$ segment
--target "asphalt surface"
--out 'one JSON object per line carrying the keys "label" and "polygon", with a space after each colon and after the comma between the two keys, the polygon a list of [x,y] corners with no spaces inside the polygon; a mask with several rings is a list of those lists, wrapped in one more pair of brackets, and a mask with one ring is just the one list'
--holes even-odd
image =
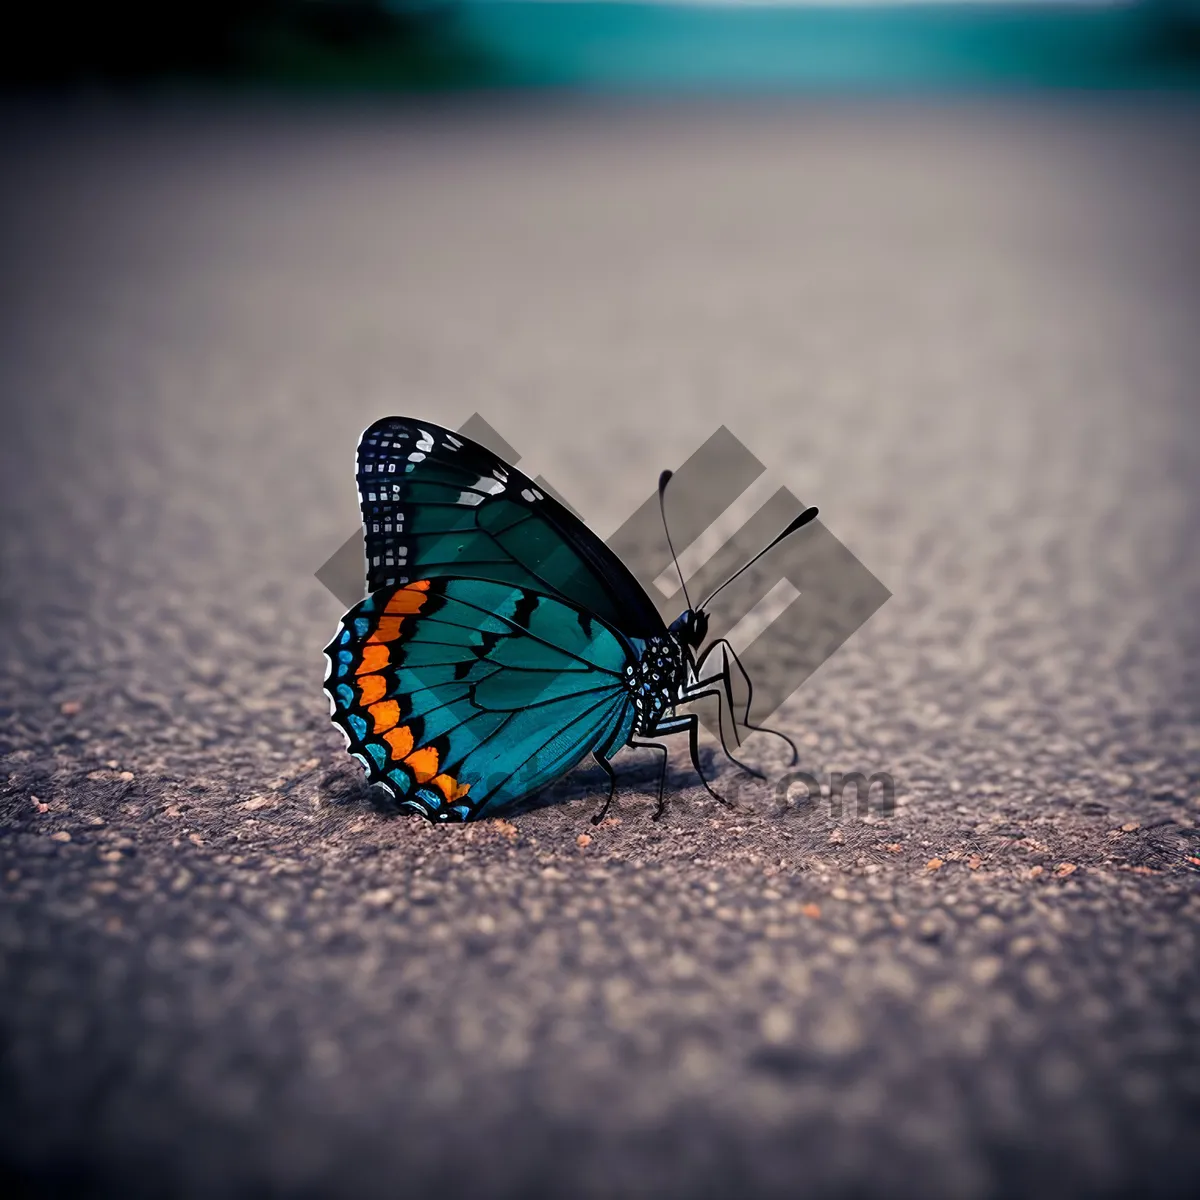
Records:
{"label": "asphalt surface", "polygon": [[[210,1197],[1184,1196],[1200,1165],[1200,686],[1200,420],[1196,411],[1200,109],[1185,100],[1099,98],[934,105],[830,102],[775,107],[452,104],[439,109],[84,104],[3,112],[3,726],[0,942],[0,1147],[10,1185],[31,1194]],[[389,411],[457,424],[478,410],[605,535],[722,422],[729,426],[895,594],[779,713],[811,772],[890,772],[897,786],[894,816],[788,803],[708,759],[740,807],[722,810],[674,753],[668,818],[652,824],[653,756],[624,755],[617,820],[592,828],[603,779],[582,770],[518,820],[447,829],[396,815],[364,787],[326,713],[321,654],[341,610],[312,574],[355,525],[352,455],[359,430]],[[746,751],[778,768],[770,741]]]}

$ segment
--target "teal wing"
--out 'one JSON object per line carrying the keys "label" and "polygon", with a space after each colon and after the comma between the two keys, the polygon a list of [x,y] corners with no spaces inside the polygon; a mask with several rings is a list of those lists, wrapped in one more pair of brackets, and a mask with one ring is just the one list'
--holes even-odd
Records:
{"label": "teal wing", "polygon": [[666,628],[650,597],[612,550],[570,512],[518,470],[472,440],[429,422],[403,417],[387,417],[365,430],[358,446],[357,480],[364,525],[368,593],[414,580],[453,577],[492,581],[528,588],[587,610],[626,637],[666,636]]}
{"label": "teal wing", "polygon": [[338,634],[325,651],[330,664],[325,684],[335,723],[345,732],[351,752],[365,764],[369,781],[385,786],[401,803],[433,820],[466,821],[503,812],[564,774],[592,749],[608,754],[627,741],[634,717],[624,679],[637,651],[587,611],[543,593],[497,581],[440,577],[382,588],[344,615]]}

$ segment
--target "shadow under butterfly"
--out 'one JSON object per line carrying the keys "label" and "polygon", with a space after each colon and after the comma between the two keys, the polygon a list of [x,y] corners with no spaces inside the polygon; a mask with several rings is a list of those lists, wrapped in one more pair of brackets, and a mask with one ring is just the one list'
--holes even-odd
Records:
{"label": "shadow under butterfly", "polygon": [[[676,707],[714,696],[735,716],[731,671],[737,670],[748,691],[742,727],[775,734],[797,752],[787,735],[749,723],[752,685],[727,639],[706,643],[710,601],[762,555],[818,516],[812,506],[695,607],[679,574],[688,608],[668,626],[629,569],[578,517],[493,453],[468,438],[426,421],[389,416],[368,427],[358,446],[357,481],[364,526],[368,597],[347,611],[330,646],[325,684],[333,721],[344,732],[350,752],[366,769],[368,782],[386,788],[401,806],[435,821],[462,822],[509,813],[590,755],[609,778],[608,796],[592,823],[605,817],[617,784],[610,760],[622,746],[649,747],[661,752],[656,819],[664,812],[668,735],[687,735],[692,765],[713,798],[728,804],[703,775],[698,744],[699,717]],[[764,777],[729,753],[722,724],[722,750],[743,771]],[[660,508],[672,472],[664,470],[659,481]]]}

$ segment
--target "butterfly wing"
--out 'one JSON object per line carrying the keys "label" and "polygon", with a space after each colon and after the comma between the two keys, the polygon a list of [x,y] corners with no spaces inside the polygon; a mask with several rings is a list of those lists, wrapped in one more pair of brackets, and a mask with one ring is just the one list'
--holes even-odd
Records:
{"label": "butterfly wing", "polygon": [[647,593],[616,555],[570,511],[542,491],[526,476],[477,443],[429,422],[390,416],[367,428],[359,443],[357,477],[365,534],[368,591],[405,584],[410,580],[452,576],[511,584],[552,596],[591,613],[622,635],[642,638],[665,633],[663,621]]}
{"label": "butterfly wing", "polygon": [[565,773],[593,748],[609,754],[628,739],[634,714],[623,679],[632,658],[628,644],[586,611],[547,594],[493,580],[440,577],[380,589],[347,613],[337,636],[325,651],[331,663],[324,687],[331,700],[333,720],[345,732],[351,752],[365,764],[370,782],[382,784],[404,805],[434,820],[466,821],[502,812]]}

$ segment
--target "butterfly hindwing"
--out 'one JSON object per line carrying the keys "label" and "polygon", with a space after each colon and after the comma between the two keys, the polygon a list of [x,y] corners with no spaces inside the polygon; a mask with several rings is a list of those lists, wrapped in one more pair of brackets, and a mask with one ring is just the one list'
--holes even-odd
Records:
{"label": "butterfly hindwing", "polygon": [[637,652],[599,620],[556,597],[492,580],[442,577],[382,588],[347,613],[337,636],[326,650],[330,665],[325,687],[333,707],[333,718],[346,735],[352,752],[366,765],[369,781],[385,785],[401,803],[433,819],[465,821],[504,810],[559,777],[592,748],[607,753],[627,740],[633,717],[623,675]]}
{"label": "butterfly hindwing", "polygon": [[404,584],[411,580],[456,577],[504,583],[556,597],[597,618],[629,638],[664,634],[663,621],[643,588],[614,553],[576,517],[521,473],[475,442],[432,423],[401,417],[388,417],[367,428],[359,443],[357,478],[364,523],[368,592]]}

